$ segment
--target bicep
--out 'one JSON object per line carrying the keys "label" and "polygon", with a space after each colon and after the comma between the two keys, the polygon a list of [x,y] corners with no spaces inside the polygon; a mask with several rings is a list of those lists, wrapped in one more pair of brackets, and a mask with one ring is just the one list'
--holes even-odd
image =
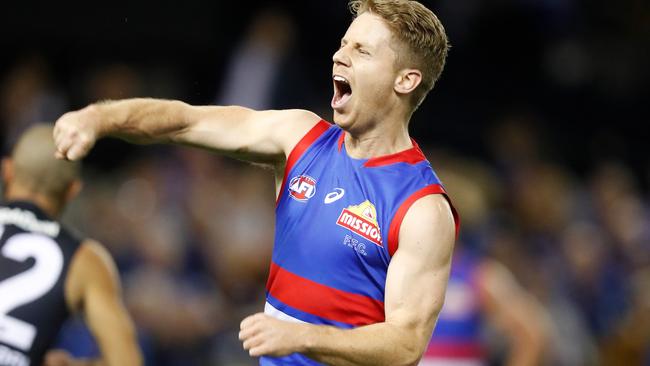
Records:
{"label": "bicep", "polygon": [[292,148],[299,140],[320,118],[311,112],[303,110],[275,110],[257,111],[243,107],[235,106],[206,106],[198,107],[190,106],[186,114],[192,122],[186,124],[187,128],[179,131],[171,138],[175,142],[210,149],[239,159],[264,163],[280,162],[284,160]]}
{"label": "bicep", "polygon": [[419,199],[409,209],[402,223],[399,233],[399,246],[391,261],[388,272],[385,303],[386,321],[402,325],[413,329],[417,335],[421,346],[424,347],[430,336],[443,303],[448,280],[455,235],[455,228],[449,204],[442,195],[430,195]]}

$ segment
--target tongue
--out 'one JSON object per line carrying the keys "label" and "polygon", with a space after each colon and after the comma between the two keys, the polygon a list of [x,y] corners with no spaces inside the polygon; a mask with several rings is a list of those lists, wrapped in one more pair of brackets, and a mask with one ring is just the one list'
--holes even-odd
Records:
{"label": "tongue", "polygon": [[342,106],[349,100],[351,96],[351,92],[346,92],[342,95],[338,93],[337,92],[334,96],[331,103],[333,108],[338,108]]}

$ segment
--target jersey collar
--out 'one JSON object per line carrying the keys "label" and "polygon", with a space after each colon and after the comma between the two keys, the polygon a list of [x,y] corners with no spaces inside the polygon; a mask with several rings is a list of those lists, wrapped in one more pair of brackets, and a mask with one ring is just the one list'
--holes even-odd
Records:
{"label": "jersey collar", "polygon": [[[367,159],[363,165],[365,167],[379,167],[402,162],[413,165],[426,160],[425,156],[414,139],[410,138],[413,145],[411,148],[392,154],[375,157]],[[344,140],[345,132],[341,130],[338,142],[338,150],[341,151],[344,145]]]}

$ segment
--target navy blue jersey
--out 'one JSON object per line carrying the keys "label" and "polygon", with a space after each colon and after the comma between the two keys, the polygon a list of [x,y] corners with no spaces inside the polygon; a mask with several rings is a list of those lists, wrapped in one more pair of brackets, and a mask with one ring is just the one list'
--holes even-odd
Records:
{"label": "navy blue jersey", "polygon": [[[446,194],[438,178],[414,140],[412,148],[395,154],[369,159],[354,159],[349,156],[344,145],[344,130],[321,120],[297,145],[289,156],[284,179],[277,202],[275,242],[267,289],[266,313],[280,319],[350,328],[384,321],[384,299],[387,271],[392,256],[397,249],[400,225],[408,209],[417,199],[430,194]],[[314,365],[318,363],[302,355],[295,354],[282,358],[262,357],[261,365]]]}
{"label": "navy blue jersey", "polygon": [[64,292],[65,281],[71,260],[80,245],[80,241],[74,237],[57,222],[51,219],[41,210],[33,204],[25,202],[14,202],[0,206],[0,366],[24,366],[35,365],[40,366],[44,355],[54,340],[61,326],[69,315]]}

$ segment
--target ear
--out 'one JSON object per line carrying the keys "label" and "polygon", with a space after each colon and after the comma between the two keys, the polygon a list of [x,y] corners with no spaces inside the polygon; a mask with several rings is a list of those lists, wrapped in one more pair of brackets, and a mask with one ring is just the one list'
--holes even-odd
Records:
{"label": "ear", "polygon": [[75,198],[76,198],[81,191],[83,187],[83,184],[81,180],[77,179],[73,180],[68,187],[64,198],[66,204]]}
{"label": "ear", "polygon": [[6,157],[2,159],[2,176],[3,182],[5,186],[8,186],[13,179],[14,175],[14,168],[12,159],[8,157]]}
{"label": "ear", "polygon": [[413,92],[420,84],[422,80],[422,74],[420,70],[414,69],[402,69],[398,74],[394,86],[394,90],[399,94],[407,94]]}

